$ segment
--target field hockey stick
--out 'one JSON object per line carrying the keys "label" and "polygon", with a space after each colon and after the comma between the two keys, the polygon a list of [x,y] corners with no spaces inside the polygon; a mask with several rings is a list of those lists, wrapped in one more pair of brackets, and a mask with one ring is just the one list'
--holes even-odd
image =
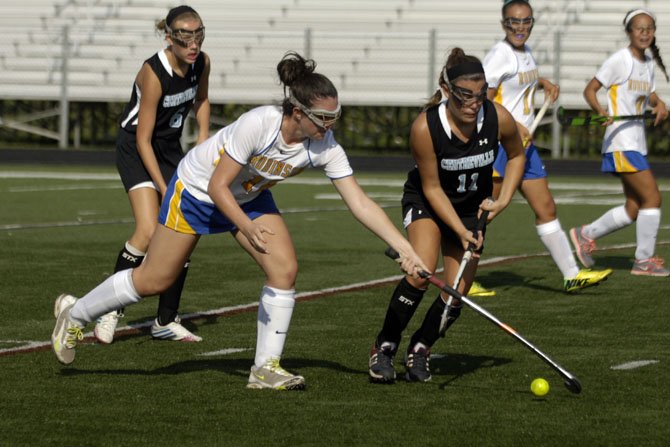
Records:
{"label": "field hockey stick", "polygon": [[586,117],[572,117],[566,116],[566,111],[561,106],[558,111],[558,118],[561,125],[566,126],[580,126],[599,125],[605,122],[609,119],[613,121],[642,120],[655,119],[656,115],[648,111],[643,114],[631,115],[618,115],[614,116],[594,115],[590,115]]}
{"label": "field hockey stick", "polygon": [[[464,271],[472,258],[476,247],[474,243],[470,242],[466,250],[463,255],[461,262],[453,283],[453,289],[457,289],[461,281]],[[439,334],[443,337],[447,329],[448,315],[448,311],[454,298],[450,295],[444,310],[441,316],[439,330]],[[474,234],[477,238],[478,233],[483,230],[489,214],[489,210],[484,210],[477,222]]]}
{"label": "field hockey stick", "polygon": [[[481,315],[500,328],[512,336],[539,357],[560,375],[564,379],[564,383],[567,389],[574,394],[579,394],[582,389],[581,384],[577,378],[545,354],[523,337],[514,329],[501,321],[485,309],[475,303],[459,292],[433,276],[429,273],[424,271],[420,271],[419,275],[448,294],[457,298]],[[395,250],[389,247],[385,252],[387,256],[393,259],[397,259],[399,255]]]}
{"label": "field hockey stick", "polygon": [[532,138],[534,132],[551,104],[551,99],[546,99],[528,130],[529,134],[523,141],[523,147],[525,148],[529,142]]}

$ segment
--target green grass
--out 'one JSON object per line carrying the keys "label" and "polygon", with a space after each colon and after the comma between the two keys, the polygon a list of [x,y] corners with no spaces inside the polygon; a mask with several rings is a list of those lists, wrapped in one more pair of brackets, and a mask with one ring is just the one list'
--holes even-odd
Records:
{"label": "green grass", "polygon": [[[670,439],[664,383],[670,381],[667,279],[633,277],[629,273],[634,247],[596,252],[597,265],[616,269],[606,284],[574,295],[562,294],[560,273],[546,255],[480,267],[477,279],[498,291],[498,297],[476,300],[579,378],[585,390],[573,396],[562,385],[560,378],[535,355],[470,309],[433,349],[432,383],[376,386],[367,382],[368,350],[381,324],[394,283],[302,301],[296,306],[282,365],[306,377],[308,388],[304,393],[245,390],[255,342],[255,311],[186,322],[205,340],[199,345],[152,341],[145,333],[120,337],[110,346],[88,343],[78,347],[76,363],[62,368],[49,350],[0,356],[0,445],[274,445],[404,445],[589,446],[629,445],[662,446]],[[52,300],[64,290],[80,296],[110,274],[118,249],[132,231],[128,202],[118,180],[10,179],[0,176],[3,204],[0,216],[1,278],[0,349],[18,347],[29,341],[47,341],[53,327]],[[342,201],[319,198],[336,192],[331,186],[284,183],[273,190],[281,209],[314,208],[309,212],[285,213],[300,260],[298,293],[385,278],[399,273],[395,264],[383,256],[385,246],[342,210]],[[182,304],[183,314],[257,301],[263,279],[260,271],[227,234],[203,238],[193,257]],[[485,258],[543,253],[528,206],[518,200],[489,227]],[[552,178],[552,184],[575,184],[574,189],[554,188],[556,199],[621,199],[618,191],[598,193],[591,185],[617,185],[617,181],[596,176],[591,179]],[[383,204],[395,222],[400,222],[399,198],[402,175],[358,175],[359,181],[372,178],[397,181],[396,186],[368,185],[363,187]],[[565,229],[591,220],[613,205],[560,204],[558,213]],[[150,298],[128,309],[123,323],[148,321],[154,314],[157,300]],[[598,241],[601,246],[635,242],[633,226]],[[552,388],[546,398],[535,398],[528,389],[534,377],[546,377]],[[663,218],[658,254],[670,259],[668,217]],[[611,370],[611,366],[637,360],[656,360],[660,363],[625,371]],[[405,335],[405,341],[416,328],[436,291],[432,290]],[[236,348],[243,351],[207,356],[202,353]],[[33,167],[11,167],[0,171],[38,170]],[[323,178],[316,174],[304,174],[298,178]]]}

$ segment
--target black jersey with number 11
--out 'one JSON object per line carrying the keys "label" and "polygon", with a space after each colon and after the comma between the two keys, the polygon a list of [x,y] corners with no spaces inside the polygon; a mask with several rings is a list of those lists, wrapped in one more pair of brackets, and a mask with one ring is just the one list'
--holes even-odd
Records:
{"label": "black jersey with number 11", "polygon": [[[493,103],[486,99],[478,113],[475,130],[466,143],[453,134],[447,118],[446,101],[429,108],[426,112],[426,118],[438,164],[437,168],[441,185],[459,216],[475,215],[481,202],[492,194],[493,184],[493,166],[499,146],[498,135],[498,117]],[[419,194],[428,203],[423,195],[418,167],[409,173],[405,188],[405,194]]]}

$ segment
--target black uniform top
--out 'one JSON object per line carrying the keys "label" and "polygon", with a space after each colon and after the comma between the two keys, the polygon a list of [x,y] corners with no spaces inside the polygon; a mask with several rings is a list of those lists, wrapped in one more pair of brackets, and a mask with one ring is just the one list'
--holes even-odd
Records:
{"label": "black uniform top", "polygon": [[[493,103],[487,99],[478,113],[476,127],[468,142],[464,142],[452,134],[446,115],[446,101],[428,109],[426,113],[427,122],[437,160],[440,184],[459,216],[469,216],[476,215],[479,206],[484,199],[491,196],[493,187],[492,172],[498,149],[498,117]],[[409,172],[404,188],[405,195],[409,200],[413,196],[421,199],[428,207],[429,204],[423,193],[418,166]]]}
{"label": "black uniform top", "polygon": [[[181,137],[185,119],[194,104],[199,82],[205,66],[205,54],[201,52],[184,77],[178,76],[172,69],[163,49],[145,61],[151,68],[157,76],[161,84],[162,94],[156,112],[156,120],[153,132],[152,139],[157,138],[164,139]],[[130,100],[120,118],[120,126],[125,130],[134,134],[137,129],[141,92],[136,83],[133,88]]]}

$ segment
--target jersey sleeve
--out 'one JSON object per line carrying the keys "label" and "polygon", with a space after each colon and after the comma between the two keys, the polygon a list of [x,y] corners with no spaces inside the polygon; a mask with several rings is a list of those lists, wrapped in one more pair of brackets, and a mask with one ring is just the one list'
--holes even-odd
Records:
{"label": "jersey sleeve", "polygon": [[620,84],[626,81],[630,75],[632,68],[632,62],[630,65],[627,61],[625,55],[622,51],[618,51],[608,58],[597,71],[595,77],[604,87],[609,88],[610,86]]}
{"label": "jersey sleeve", "polygon": [[316,166],[322,167],[327,177],[331,179],[337,179],[349,176],[353,174],[353,170],[350,165],[347,155],[341,145],[335,140],[331,131],[327,133],[324,139],[322,148],[316,153],[312,162]]}
{"label": "jersey sleeve", "polygon": [[249,113],[244,113],[235,124],[235,128],[225,144],[225,151],[229,156],[242,165],[246,165],[250,159],[254,156],[256,151],[262,149],[260,140],[263,133],[262,128],[263,124],[260,118],[257,114]]}
{"label": "jersey sleeve", "polygon": [[507,78],[516,74],[516,70],[515,63],[516,59],[513,54],[510,54],[503,45],[497,44],[485,56],[483,65],[487,82],[490,88],[496,88]]}

